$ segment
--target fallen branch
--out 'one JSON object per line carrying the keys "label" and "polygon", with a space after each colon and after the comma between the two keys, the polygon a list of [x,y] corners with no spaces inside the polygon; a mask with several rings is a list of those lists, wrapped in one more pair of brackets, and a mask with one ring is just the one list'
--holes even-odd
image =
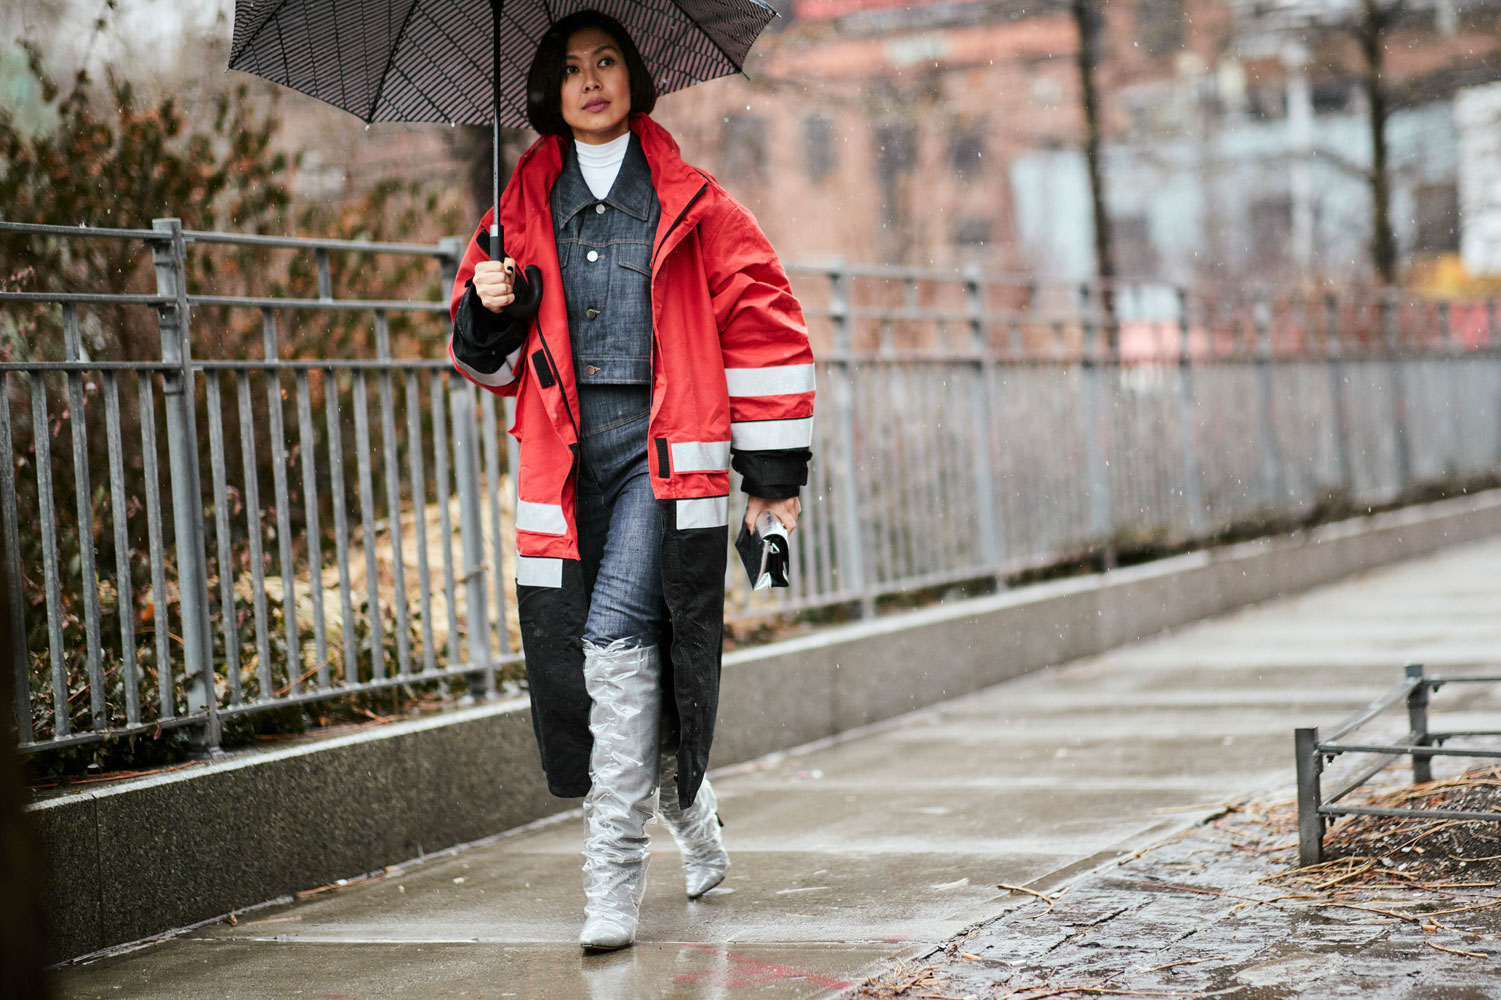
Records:
{"label": "fallen branch", "polygon": [[[1045,987],[1021,987],[1018,992],[1008,995],[1017,1000],[1041,1000],[1041,998],[1065,995],[1071,993],[1101,994],[1129,996],[1180,997],[1194,997],[1202,994],[1191,992],[1159,991],[1116,989],[1088,986],[1068,986],[1049,989]],[[1030,989],[1040,989],[1046,989],[1046,992],[1034,993],[1025,997],[1020,997],[1020,993]]]}
{"label": "fallen branch", "polygon": [[195,766],[201,761],[190,761],[181,764],[150,770],[121,772],[71,780],[67,784],[80,784],[113,781],[171,772]]}
{"label": "fallen branch", "polygon": [[294,895],[296,899],[302,900],[328,891],[351,887],[385,879],[391,873],[387,872],[382,872],[363,877],[341,880],[308,890],[297,891]]}
{"label": "fallen branch", "polygon": [[1349,903],[1335,902],[1310,903],[1310,907],[1331,908],[1346,908],[1371,912],[1410,922],[1421,923],[1426,917],[1417,917],[1379,908]]}
{"label": "fallen branch", "polygon": [[1023,887],[1005,884],[997,884],[997,888],[1028,894],[1036,897],[1046,902],[1050,911],[1054,905],[1054,898],[1033,890]]}
{"label": "fallen branch", "polygon": [[[316,664],[297,678],[280,688],[275,690],[273,694],[274,697],[282,697],[299,685],[310,678],[317,673],[320,668],[321,664]],[[328,662],[326,658],[323,662],[325,664]]]}
{"label": "fallen branch", "polygon": [[1458,955],[1476,958],[1486,958],[1491,956],[1486,954],[1453,949],[1428,941],[1427,944],[1431,947],[1441,951]]}
{"label": "fallen branch", "polygon": [[1183,960],[1162,965],[1149,969],[1141,970],[1137,975],[1144,975],[1173,968],[1180,966],[1204,963],[1205,962],[1228,960],[1228,956],[1214,956],[1206,958]]}
{"label": "fallen branch", "polygon": [[1376,864],[1375,859],[1368,859],[1363,866],[1320,884],[1313,886],[1314,891],[1323,891],[1341,883],[1358,877],[1372,870]]}
{"label": "fallen branch", "polygon": [[1248,901],[1271,906],[1275,908],[1284,910],[1287,908],[1279,906],[1274,902],[1253,897],[1248,897],[1215,891],[1164,883],[1143,881],[1127,880],[1127,884],[1133,884],[1165,889],[1170,889],[1194,893]]}

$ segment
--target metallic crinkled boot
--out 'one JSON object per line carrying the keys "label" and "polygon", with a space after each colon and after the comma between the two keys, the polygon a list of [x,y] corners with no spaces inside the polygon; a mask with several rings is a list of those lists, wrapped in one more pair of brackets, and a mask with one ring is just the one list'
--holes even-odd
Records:
{"label": "metallic crinkled boot", "polygon": [[661,762],[659,814],[678,844],[682,855],[687,897],[697,899],[722,882],[730,865],[730,859],[722,843],[720,830],[721,824],[717,815],[717,798],[707,777],[703,779],[693,804],[685,810],[679,807],[676,783],[677,766],[676,747],[663,747]]}
{"label": "metallic crinkled boot", "polygon": [[582,805],[588,826],[584,850],[585,922],[579,940],[584,949],[620,949],[634,942],[649,853],[645,827],[657,798],[661,713],[660,658],[657,646],[625,648],[617,641],[604,648],[585,643],[585,684],[592,701],[589,726],[594,741],[590,762],[591,787]]}

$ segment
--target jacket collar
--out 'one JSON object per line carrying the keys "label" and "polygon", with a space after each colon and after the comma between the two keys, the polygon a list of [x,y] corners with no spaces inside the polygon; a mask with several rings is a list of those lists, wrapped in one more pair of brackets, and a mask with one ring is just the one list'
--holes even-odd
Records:
{"label": "jacket collar", "polygon": [[579,212],[601,201],[641,221],[649,218],[654,191],[650,169],[638,138],[633,134],[618,174],[609,192],[601,199],[594,196],[582,174],[576,150],[571,142],[566,149],[566,159],[551,193],[555,210],[554,225],[560,230]]}
{"label": "jacket collar", "polygon": [[[629,125],[640,144],[661,209],[654,245],[654,267],[695,226],[714,200],[719,188],[710,176],[685,162],[672,136],[646,114],[633,114]],[[553,135],[540,137],[519,159],[502,200],[503,217],[529,221],[521,223],[537,253],[556,253],[549,195],[563,168],[569,140]],[[482,224],[488,226],[490,219],[488,212]],[[710,197],[699,197],[706,189]]]}
{"label": "jacket collar", "polygon": [[647,115],[631,115],[630,127],[640,141],[651,171],[653,184],[658,196],[661,212],[654,241],[653,277],[660,263],[698,222],[708,210],[712,199],[699,197],[707,191],[717,190],[717,186],[710,176],[683,161],[678,144],[668,132]]}

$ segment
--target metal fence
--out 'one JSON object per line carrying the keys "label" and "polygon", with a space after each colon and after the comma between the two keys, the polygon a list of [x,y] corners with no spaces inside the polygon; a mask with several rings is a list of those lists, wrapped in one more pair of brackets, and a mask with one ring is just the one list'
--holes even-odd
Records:
{"label": "metal fence", "polygon": [[[422,246],[184,232],[174,219],[148,230],[92,230],[0,224],[8,239],[122,242],[152,255],[154,294],[0,291],[0,330],[6,337],[0,428],[0,510],[22,749],[35,750],[186,726],[201,751],[220,745],[223,728],[250,715],[370,691],[464,677],[474,695],[491,695],[519,664],[508,447],[502,403],[449,371],[445,300],[462,244]],[[795,544],[792,589],[751,594],[731,565],[727,617],[734,622],[839,605],[870,615],[882,596],[970,580],[1002,580],[1033,567],[1130,548],[1183,545],[1259,518],[1293,518],[1335,498],[1352,505],[1388,503],[1423,485],[1492,474],[1501,462],[1501,340],[1494,303],[1282,299],[1227,290],[1204,296],[1161,285],[1043,286],[1004,276],[828,265],[789,268],[814,336],[819,395],[814,461]],[[190,257],[217,248],[311,257],[317,296],[268,298],[189,289]],[[337,298],[334,279],[341,257],[375,253],[422,263],[425,301]],[[96,356],[121,309],[150,315],[157,339],[150,360]],[[342,317],[355,334],[339,342],[341,355],[308,357],[295,333],[305,317]],[[255,352],[222,332],[247,320],[259,328]],[[401,323],[406,351],[392,351],[394,325]]]}

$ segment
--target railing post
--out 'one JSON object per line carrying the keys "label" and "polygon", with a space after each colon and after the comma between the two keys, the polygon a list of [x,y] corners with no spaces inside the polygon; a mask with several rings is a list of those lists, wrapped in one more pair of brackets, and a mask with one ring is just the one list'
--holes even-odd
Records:
{"label": "railing post", "polygon": [[1331,399],[1334,423],[1333,432],[1338,483],[1348,502],[1353,500],[1354,487],[1349,445],[1350,424],[1342,341],[1340,336],[1338,298],[1332,293],[1325,296],[1326,330],[1325,345],[1326,361],[1329,367]]}
{"label": "railing post", "polygon": [[1004,521],[996,496],[994,455],[998,452],[990,397],[994,387],[995,359],[987,334],[982,280],[978,269],[970,268],[965,275],[965,290],[971,341],[978,358],[978,380],[972,395],[973,443],[981,553],[986,569],[994,575],[998,586],[1004,586],[1004,546],[1002,528]]}
{"label": "railing post", "polygon": [[1176,291],[1178,310],[1179,356],[1179,406],[1183,457],[1183,494],[1187,512],[1189,537],[1193,539],[1202,538],[1206,531],[1201,469],[1199,459],[1199,429],[1195,414],[1195,401],[1190,334],[1189,302],[1187,288],[1179,287]]}
{"label": "railing post", "polygon": [[[476,400],[471,385],[463,379],[451,378],[449,384],[449,411],[452,428],[454,475],[460,503],[460,531],[463,562],[462,577],[466,587],[467,616],[466,629],[469,660],[474,672],[469,674],[469,694],[471,698],[487,698],[495,692],[495,668],[491,655],[485,572]],[[445,297],[452,293],[464,247],[459,237],[444,237],[438,243],[441,289]],[[501,586],[501,566],[494,567],[497,587]]]}
{"label": "railing post", "polygon": [[1023,286],[1024,301],[1008,310],[1006,338],[1006,352],[1013,359],[1020,357],[1023,348],[1019,317],[1024,310],[1030,319],[1035,306],[1036,290],[1035,284],[1029,283]]}
{"label": "railing post", "polygon": [[1460,451],[1462,438],[1461,415],[1464,386],[1463,374],[1466,363],[1463,356],[1463,344],[1453,327],[1450,301],[1441,299],[1437,304],[1446,386],[1443,402],[1446,412],[1446,454],[1444,464],[1446,477],[1453,478],[1462,474]]}
{"label": "railing post", "polygon": [[1411,483],[1411,471],[1406,396],[1395,290],[1385,290],[1381,303],[1382,322],[1390,368],[1391,388],[1391,414],[1397,494],[1405,492]]}
{"label": "railing post", "polygon": [[460,505],[460,529],[463,560],[462,578],[466,586],[467,641],[470,664],[470,697],[487,698],[495,692],[495,665],[491,655],[484,550],[477,419],[477,403],[473,387],[468,381],[456,378],[450,381],[449,397],[454,459],[454,471]]}
{"label": "railing post", "polygon": [[[1407,680],[1418,682],[1409,693],[1407,703],[1410,730],[1409,739],[1412,746],[1426,746],[1430,744],[1428,723],[1429,687],[1424,678],[1424,667],[1420,664],[1407,664],[1404,669]],[[1432,757],[1415,754],[1412,758],[1413,781],[1416,785],[1432,781]]]}
{"label": "railing post", "polygon": [[447,302],[456,282],[458,270],[465,246],[459,237],[442,237],[438,243],[438,259],[440,270],[440,285],[441,300]]}
{"label": "railing post", "polygon": [[318,293],[319,301],[328,302],[333,300],[331,272],[331,259],[329,250],[325,248],[317,248],[315,253]]}
{"label": "railing post", "polygon": [[1318,812],[1321,801],[1321,776],[1322,760],[1317,748],[1319,731],[1315,728],[1295,728],[1296,780],[1297,784],[1299,847],[1299,864],[1304,867],[1321,863],[1323,859],[1324,818]]}
{"label": "railing post", "polygon": [[196,432],[194,375],[191,362],[190,325],[185,262],[185,243],[179,218],[154,219],[152,228],[168,237],[152,244],[158,293],[172,301],[158,309],[161,357],[165,363],[179,365],[178,370],[164,374],[164,394],[184,658],[184,692],[189,713],[205,713],[205,723],[193,732],[193,753],[206,756],[218,750],[220,739],[209,617],[209,594],[204,547],[205,529]]}
{"label": "railing post", "polygon": [[[10,668],[13,684],[10,693],[13,700],[16,742],[30,742],[34,735],[30,705],[31,695],[25,607],[21,583],[18,513],[13,457],[0,464],[0,524],[3,528],[4,589],[7,593],[6,611],[8,615],[5,634],[9,641]],[[9,395],[11,380],[9,372],[0,372],[0,456],[13,456],[13,444]]]}
{"label": "railing post", "polygon": [[1102,547],[1103,569],[1110,570],[1116,566],[1116,553],[1111,529],[1112,519],[1109,472],[1110,442],[1108,423],[1104,413],[1104,374],[1101,369],[1102,359],[1100,326],[1091,315],[1091,290],[1088,284],[1080,284],[1079,292],[1082,338],[1081,374],[1083,379],[1085,436],[1091,533]]}
{"label": "railing post", "polygon": [[[501,527],[499,503],[500,491],[497,483],[493,492],[486,490],[484,498],[492,501],[492,528],[491,547],[496,616],[495,631],[501,656],[506,656],[511,652],[506,620],[507,600],[514,600],[514,593],[506,598],[507,583],[503,575],[503,548],[505,543]],[[498,476],[501,458],[498,452],[503,449],[513,513],[516,508],[515,495],[517,476],[518,449],[510,445],[506,431],[514,419],[514,395],[502,399],[504,425],[482,428],[480,440],[484,442],[487,482]],[[465,242],[457,237],[444,237],[438,241],[438,257],[441,279],[441,291],[446,301],[454,288],[461,259],[465,249]],[[495,396],[487,394],[481,397],[480,419],[492,423],[500,418],[495,416]]]}
{"label": "railing post", "polygon": [[857,440],[855,432],[854,405],[855,362],[853,358],[848,275],[843,261],[837,261],[828,273],[830,284],[830,312],[836,355],[830,373],[840,437],[839,507],[842,521],[840,562],[841,576],[847,573],[851,588],[859,597],[861,613],[866,618],[874,616],[874,600],[865,563],[859,504]]}
{"label": "railing post", "polygon": [[[1487,299],[1486,306],[1487,327],[1486,332],[1486,358],[1490,363],[1490,367],[1495,368],[1498,360],[1497,351],[1501,346],[1501,304],[1495,297]],[[1497,434],[1498,448],[1496,459],[1498,464],[1501,464],[1501,434]]]}
{"label": "railing post", "polygon": [[1275,402],[1272,381],[1271,363],[1273,350],[1270,331],[1271,307],[1266,292],[1257,292],[1253,309],[1256,342],[1255,361],[1258,383],[1263,489],[1266,500],[1273,510],[1280,510],[1285,499],[1275,415]]}

